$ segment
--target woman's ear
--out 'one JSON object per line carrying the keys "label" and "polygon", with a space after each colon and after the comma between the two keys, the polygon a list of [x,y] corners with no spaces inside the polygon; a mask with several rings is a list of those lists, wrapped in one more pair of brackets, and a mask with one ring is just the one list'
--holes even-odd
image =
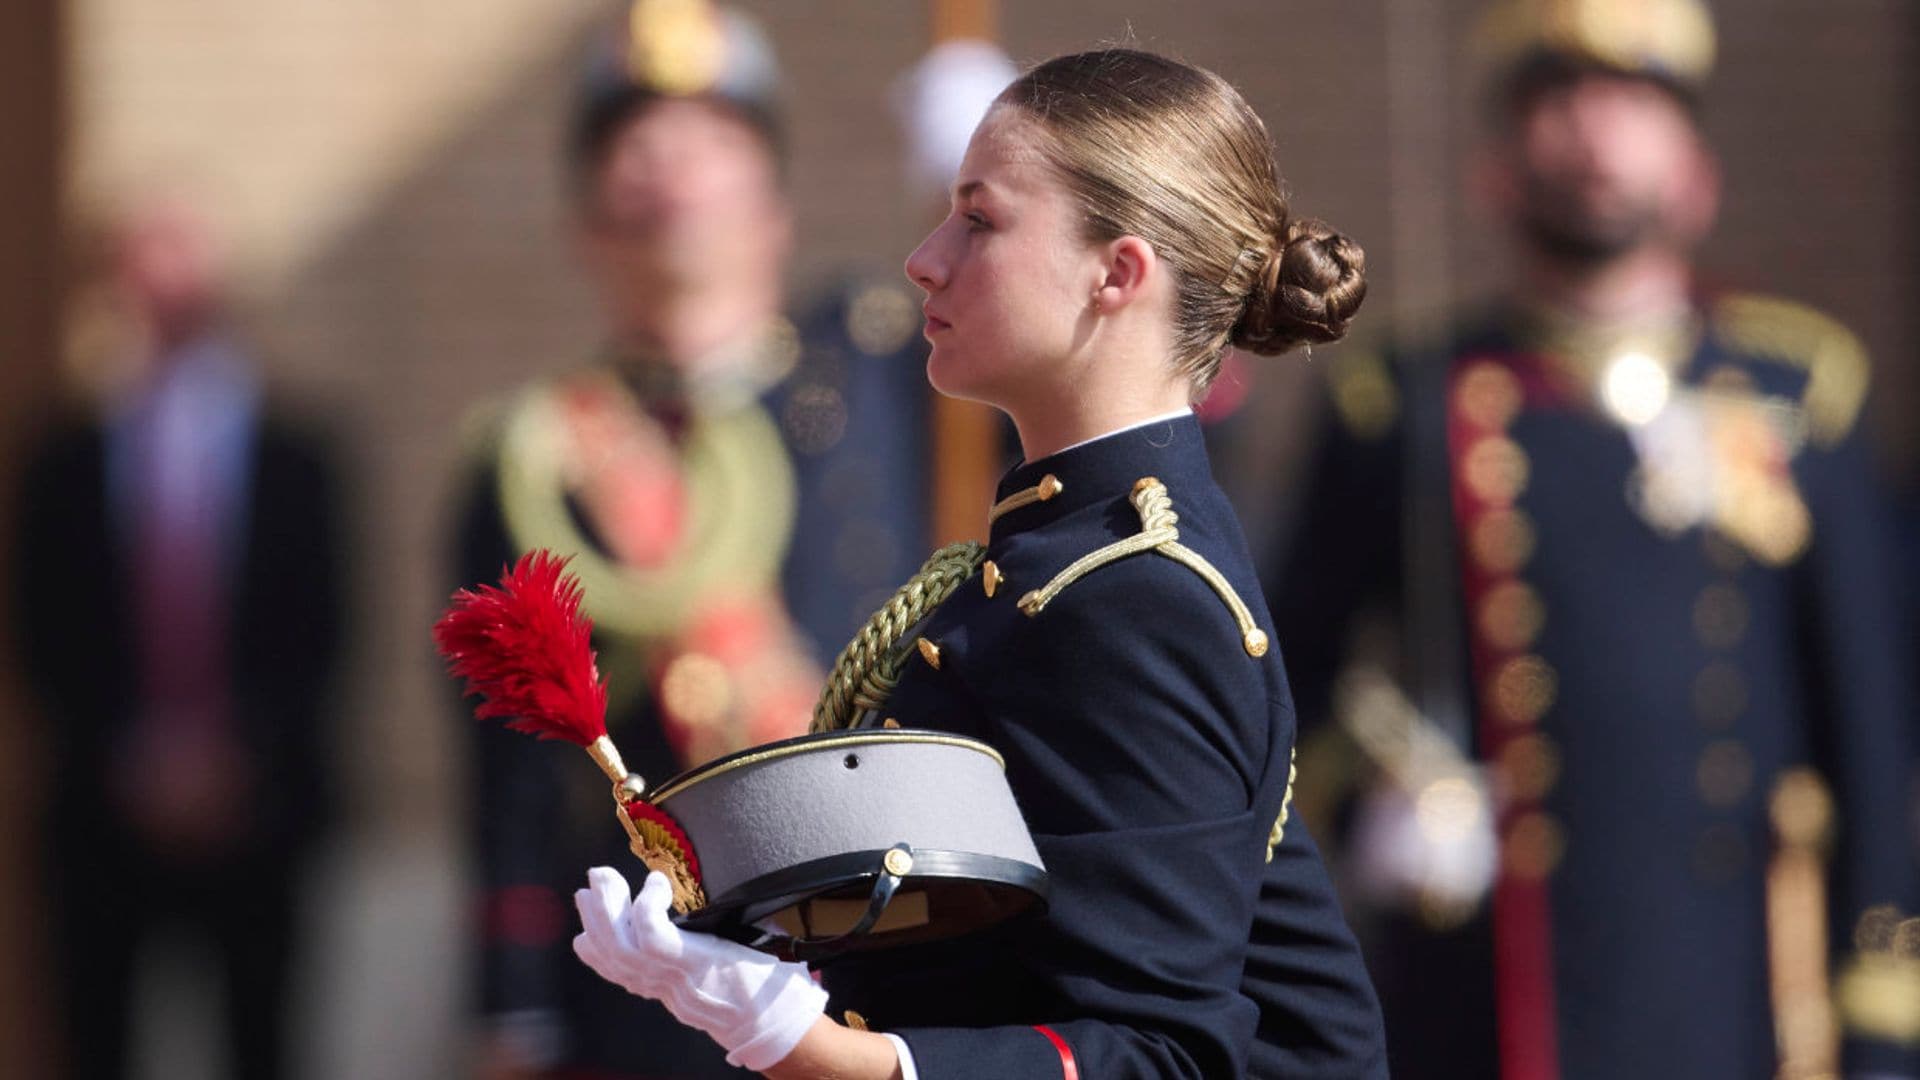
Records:
{"label": "woman's ear", "polygon": [[1109,242],[1104,249],[1104,277],[1093,293],[1094,306],[1102,312],[1113,312],[1134,302],[1154,286],[1160,276],[1157,255],[1150,244],[1138,236],[1126,235]]}

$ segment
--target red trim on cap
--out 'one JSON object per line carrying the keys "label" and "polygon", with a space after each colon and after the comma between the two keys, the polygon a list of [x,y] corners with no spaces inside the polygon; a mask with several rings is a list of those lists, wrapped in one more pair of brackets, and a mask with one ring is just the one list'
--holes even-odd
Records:
{"label": "red trim on cap", "polygon": [[1053,1046],[1060,1056],[1063,1080],[1080,1080],[1075,1058],[1069,1046],[1064,1039],[1046,1025],[1036,1025],[1034,1029],[1045,1037]]}

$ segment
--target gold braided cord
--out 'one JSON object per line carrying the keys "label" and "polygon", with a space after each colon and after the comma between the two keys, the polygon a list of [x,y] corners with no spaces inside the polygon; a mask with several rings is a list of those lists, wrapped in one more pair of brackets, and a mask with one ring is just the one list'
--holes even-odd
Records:
{"label": "gold braided cord", "polygon": [[1263,656],[1269,647],[1267,635],[1257,627],[1249,609],[1228,581],[1205,557],[1178,542],[1178,515],[1172,508],[1170,493],[1160,480],[1147,476],[1136,482],[1129,498],[1141,518],[1143,532],[1107,545],[1075,560],[1042,588],[1023,595],[1018,605],[1023,614],[1034,616],[1070,585],[1092,571],[1133,555],[1153,550],[1188,567],[1200,575],[1229,608],[1241,633],[1244,650],[1252,657]]}
{"label": "gold braided cord", "polygon": [[[749,592],[774,587],[791,537],[797,501],[794,472],[778,428],[763,409],[756,404],[694,417],[680,461],[688,503],[685,536],[674,556],[663,566],[643,568],[625,565],[606,555],[581,531],[568,504],[565,421],[560,412],[560,384],[536,385],[508,417],[500,449],[498,495],[508,532],[518,549],[542,547],[573,557],[569,568],[582,580],[585,610],[602,630],[650,641],[677,633],[715,592]],[[636,418],[647,423],[639,407],[609,375],[587,372],[572,378],[598,381],[603,392],[619,395]]]}
{"label": "gold braided cord", "polygon": [[1150,550],[1178,539],[1177,514],[1172,510],[1170,497],[1164,485],[1157,478],[1148,477],[1136,482],[1130,500],[1141,518],[1143,529],[1141,533],[1104,546],[1076,560],[1060,572],[1042,588],[1025,594],[1018,603],[1020,610],[1029,616],[1036,615],[1066,588],[1088,573],[1121,559]]}
{"label": "gold braided cord", "polygon": [[1287,783],[1283,796],[1283,803],[1276,820],[1270,831],[1266,848],[1265,861],[1271,864],[1276,847],[1283,842],[1286,824],[1289,822],[1297,775],[1297,746],[1290,750],[1289,766]]}
{"label": "gold braided cord", "polygon": [[882,606],[839,654],[817,705],[809,731],[816,733],[845,729],[864,711],[881,707],[895,684],[904,657],[898,647],[907,631],[923,619],[976,572],[985,558],[985,548],[975,541],[963,541],[943,547],[928,558],[918,572]]}
{"label": "gold braided cord", "polygon": [[989,510],[988,521],[989,527],[1005,514],[1039,502],[1047,502],[1064,490],[1064,484],[1050,473],[1043,476],[1037,484],[1012,494],[994,504]]}
{"label": "gold braided cord", "polygon": [[1176,541],[1169,541],[1156,548],[1160,553],[1191,568],[1207,582],[1228,606],[1245,640],[1258,631],[1249,609],[1220,571],[1202,556]]}

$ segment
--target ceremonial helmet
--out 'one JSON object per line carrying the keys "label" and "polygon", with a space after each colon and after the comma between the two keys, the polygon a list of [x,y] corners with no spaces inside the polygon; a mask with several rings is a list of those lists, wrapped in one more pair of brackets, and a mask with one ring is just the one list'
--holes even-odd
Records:
{"label": "ceremonial helmet", "polygon": [[576,170],[585,171],[596,161],[609,138],[627,118],[654,101],[674,98],[706,100],[729,108],[763,136],[778,157],[784,152],[784,133],[779,98],[781,80],[775,53],[760,25],[743,13],[699,0],[633,0],[622,19],[605,28],[592,42],[576,93],[567,153]]}
{"label": "ceremonial helmet", "polygon": [[1498,103],[1514,103],[1536,85],[1582,71],[1608,72],[1653,80],[1691,104],[1712,72],[1716,47],[1713,20],[1703,0],[1496,0],[1483,15],[1475,41]]}

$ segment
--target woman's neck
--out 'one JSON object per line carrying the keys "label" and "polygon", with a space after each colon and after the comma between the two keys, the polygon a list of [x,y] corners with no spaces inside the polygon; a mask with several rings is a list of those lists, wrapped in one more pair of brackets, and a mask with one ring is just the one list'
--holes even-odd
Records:
{"label": "woman's neck", "polygon": [[1190,408],[1190,393],[1184,378],[1162,387],[1139,388],[1132,392],[1115,393],[1067,388],[1056,401],[1019,408],[1005,408],[1019,434],[1024,460],[1030,462],[1123,429]]}

